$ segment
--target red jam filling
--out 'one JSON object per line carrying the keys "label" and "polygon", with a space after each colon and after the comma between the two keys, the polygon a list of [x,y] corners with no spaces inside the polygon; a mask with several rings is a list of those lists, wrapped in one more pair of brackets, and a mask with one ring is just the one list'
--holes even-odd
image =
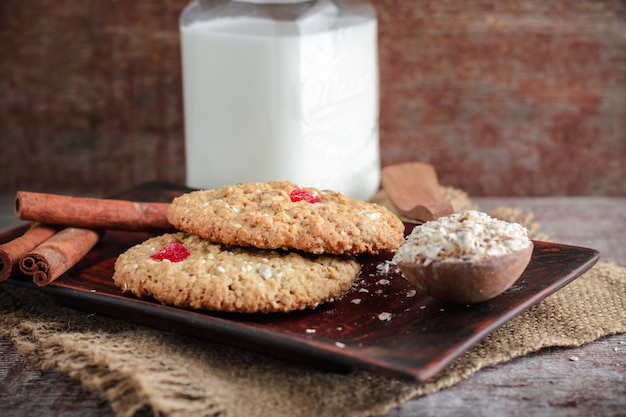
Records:
{"label": "red jam filling", "polygon": [[294,189],[290,194],[290,198],[292,202],[304,201],[310,203],[317,203],[321,202],[321,198],[316,194],[304,189]]}
{"label": "red jam filling", "polygon": [[182,261],[188,257],[190,253],[185,246],[178,242],[172,242],[165,245],[162,249],[150,256],[153,259],[159,261],[168,260],[171,262],[178,262]]}

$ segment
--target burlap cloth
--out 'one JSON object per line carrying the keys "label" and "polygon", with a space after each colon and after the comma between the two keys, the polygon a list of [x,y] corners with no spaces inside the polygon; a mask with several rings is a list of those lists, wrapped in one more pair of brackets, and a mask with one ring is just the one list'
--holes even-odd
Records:
{"label": "burlap cloth", "polygon": [[[119,416],[130,416],[139,409],[152,408],[155,415],[168,416],[369,416],[383,413],[401,402],[451,386],[482,368],[550,346],[578,346],[604,336],[626,331],[626,268],[600,261],[586,274],[496,331],[427,383],[407,382],[361,371],[345,374],[335,374],[192,338],[155,330],[99,316],[85,314],[57,306],[46,296],[38,292],[0,284],[0,335],[13,341],[21,353],[42,369],[64,372],[77,379],[88,389],[110,402],[113,409]],[[513,209],[503,209],[493,215],[527,224],[536,238],[543,237],[531,217]],[[457,210],[471,205],[465,194],[448,189],[446,194]]]}

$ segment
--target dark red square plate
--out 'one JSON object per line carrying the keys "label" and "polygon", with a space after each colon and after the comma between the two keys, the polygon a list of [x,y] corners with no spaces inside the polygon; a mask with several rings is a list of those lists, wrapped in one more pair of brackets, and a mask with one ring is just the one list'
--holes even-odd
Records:
{"label": "dark red square plate", "polygon": [[[177,332],[219,343],[338,371],[361,369],[419,381],[427,380],[490,333],[514,317],[574,280],[590,268],[600,257],[596,250],[553,243],[536,242],[531,262],[519,280],[503,294],[489,301],[472,305],[445,305],[412,288],[394,265],[390,264],[391,253],[358,257],[362,267],[361,275],[351,290],[342,298],[312,310],[283,314],[238,314],[192,311],[163,305],[153,300],[142,300],[121,293],[113,284],[112,278],[114,262],[118,254],[147,238],[148,234],[110,231],[96,247],[73,269],[47,287],[38,288],[25,276],[14,277],[7,282],[39,289],[51,294],[59,303],[67,306],[173,332]],[[168,201],[187,189],[167,184],[150,183],[114,197],[137,201]],[[25,231],[23,226],[0,235],[0,243],[10,240]]]}

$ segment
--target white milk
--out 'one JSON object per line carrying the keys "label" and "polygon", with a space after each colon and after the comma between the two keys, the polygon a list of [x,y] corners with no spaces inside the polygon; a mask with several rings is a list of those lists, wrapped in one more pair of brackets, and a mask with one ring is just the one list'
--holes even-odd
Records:
{"label": "white milk", "polygon": [[369,199],[378,190],[380,177],[378,129],[378,101],[377,30],[375,18],[337,17],[330,28],[318,31],[325,24],[314,19],[302,23],[304,30],[314,33],[295,35],[277,35],[282,29],[276,21],[248,18],[223,18],[181,26],[183,66],[187,172],[187,185],[198,188],[216,188],[226,184],[255,181],[288,180],[300,185],[340,191],[354,198]]}

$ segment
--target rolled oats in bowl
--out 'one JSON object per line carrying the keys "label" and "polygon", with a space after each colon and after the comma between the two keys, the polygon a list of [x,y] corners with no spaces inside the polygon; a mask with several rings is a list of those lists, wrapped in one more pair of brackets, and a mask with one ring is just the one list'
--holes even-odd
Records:
{"label": "rolled oats in bowl", "polygon": [[409,282],[438,300],[446,303],[469,304],[487,301],[503,293],[521,276],[531,259],[534,246],[528,235],[527,229],[518,224],[498,220],[478,211],[466,211],[461,213],[443,217],[416,227],[399,248],[393,259]]}
{"label": "rolled oats in bowl", "polygon": [[493,218],[485,213],[473,210],[469,210],[443,217],[414,228],[412,232],[394,255],[393,261],[397,263],[408,262],[426,265],[438,261],[478,260],[512,253],[527,248],[531,243],[527,228],[517,223],[512,223]]}

